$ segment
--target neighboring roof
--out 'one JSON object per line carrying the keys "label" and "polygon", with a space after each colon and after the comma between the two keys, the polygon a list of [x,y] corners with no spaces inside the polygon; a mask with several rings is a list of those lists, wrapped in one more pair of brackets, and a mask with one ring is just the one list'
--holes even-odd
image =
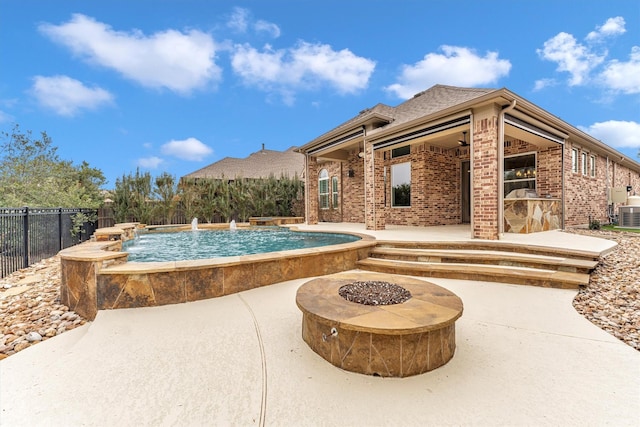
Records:
{"label": "neighboring roof", "polygon": [[199,178],[222,179],[249,178],[253,179],[266,178],[272,175],[278,178],[282,176],[293,178],[296,174],[299,178],[303,178],[304,164],[304,155],[293,151],[298,147],[292,147],[285,151],[279,151],[263,149],[251,154],[246,158],[239,158],[227,157],[221,160],[189,174],[182,178]]}

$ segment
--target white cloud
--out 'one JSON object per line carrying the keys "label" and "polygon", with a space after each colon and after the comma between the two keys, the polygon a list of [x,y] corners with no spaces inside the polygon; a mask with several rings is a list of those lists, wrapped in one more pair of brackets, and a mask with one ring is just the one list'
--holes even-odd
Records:
{"label": "white cloud", "polygon": [[14,120],[14,117],[7,113],[1,110],[0,111],[0,123],[6,123],[10,122]]}
{"label": "white cloud", "polygon": [[584,131],[592,136],[613,147],[620,148],[640,148],[640,123],[632,121],[620,121],[610,120],[610,121],[594,123],[588,127],[579,127]]}
{"label": "white cloud", "polygon": [[227,21],[226,26],[237,33],[246,34],[251,27],[256,33],[264,33],[271,37],[276,38],[280,37],[281,31],[278,25],[264,20],[258,20],[252,23],[251,14],[249,10],[241,7],[235,7],[231,15]]}
{"label": "white cloud", "polygon": [[615,60],[609,62],[600,76],[606,86],[614,91],[618,91],[627,94],[633,94],[640,93],[640,46],[634,46],[630,55],[629,62],[622,62]]}
{"label": "white cloud", "polygon": [[366,58],[357,56],[347,49],[336,51],[330,46],[325,44],[313,44],[302,41],[292,48],[287,50],[273,50],[270,45],[265,46],[262,52],[248,45],[237,45],[232,55],[232,66],[234,70],[243,80],[245,84],[257,86],[264,90],[277,92],[290,100],[296,90],[312,90],[324,85],[333,86],[339,93],[352,93],[367,87],[371,75],[375,67],[375,62]]}
{"label": "white cloud", "polygon": [[281,33],[279,26],[273,23],[266,21],[262,20],[258,20],[254,26],[256,32],[261,33],[266,33],[274,38],[278,38]]}
{"label": "white cloud", "polygon": [[495,83],[498,79],[507,75],[512,67],[510,61],[498,58],[498,52],[487,52],[483,58],[470,48],[444,45],[440,47],[442,53],[429,53],[420,61],[413,65],[403,65],[401,74],[398,78],[398,82],[385,88],[401,98],[408,99],[417,93],[437,84],[446,84],[458,86],[475,86]]}
{"label": "white cloud", "polygon": [[147,36],[137,30],[129,32],[116,31],[106,24],[99,22],[92,18],[81,14],[74,14],[69,22],[60,25],[44,24],[39,26],[40,31],[56,42],[68,47],[75,54],[92,63],[115,70],[124,76],[146,87],[157,88],[164,88],[186,95],[195,89],[203,87],[210,82],[220,80],[221,70],[214,62],[216,48],[211,35],[193,29],[185,32],[168,30]]}
{"label": "white cloud", "polygon": [[140,167],[147,169],[157,169],[163,162],[164,164],[164,160],[158,157],[154,156],[151,157],[143,158],[138,159],[137,165]]}
{"label": "white cloud", "polygon": [[625,25],[625,21],[623,17],[619,16],[618,17],[610,18],[601,26],[597,26],[595,31],[590,32],[585,39],[591,41],[596,40],[609,36],[613,36],[622,34],[626,32]]}
{"label": "white cloud", "polygon": [[197,139],[192,137],[182,140],[172,140],[162,145],[161,152],[166,155],[170,155],[184,160],[193,161],[201,161],[207,156],[213,153],[212,149]]}
{"label": "white cloud", "polygon": [[[573,35],[563,32],[558,34],[545,42],[542,49],[536,51],[542,59],[557,63],[557,72],[567,72],[569,76],[568,85],[573,86],[592,84],[597,84],[613,93],[620,92],[627,94],[640,93],[640,47],[636,46],[632,47],[629,61],[625,62],[616,59],[606,60],[609,53],[604,43],[608,37],[618,36],[626,32],[624,18],[619,16],[607,20],[603,25],[599,26],[585,37],[585,43],[580,43]],[[545,87],[536,83],[536,87],[541,89]]]}
{"label": "white cloud", "polygon": [[544,78],[546,79],[540,79],[535,81],[534,86],[534,91],[539,91],[545,88],[554,86],[558,84],[557,80],[549,78]]}
{"label": "white cloud", "polygon": [[42,106],[53,111],[58,114],[64,116],[73,116],[81,110],[94,110],[104,105],[112,104],[114,98],[112,94],[102,88],[96,87],[91,88],[86,86],[81,82],[66,76],[59,75],[50,77],[38,76],[34,77],[34,83],[31,89],[33,95]]}
{"label": "white cloud", "polygon": [[590,51],[588,47],[582,44],[578,43],[574,36],[564,32],[562,32],[545,42],[542,49],[538,49],[537,52],[542,59],[557,63],[557,71],[570,73],[569,85],[572,86],[584,84],[589,76],[590,71],[604,61],[604,56],[600,56]]}
{"label": "white cloud", "polygon": [[239,7],[235,7],[226,25],[233,30],[240,33],[244,33],[247,31],[248,25],[249,12],[247,9]]}

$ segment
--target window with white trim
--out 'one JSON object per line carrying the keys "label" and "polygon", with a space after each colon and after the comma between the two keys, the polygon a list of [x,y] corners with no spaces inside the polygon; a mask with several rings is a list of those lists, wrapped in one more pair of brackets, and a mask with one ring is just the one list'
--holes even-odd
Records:
{"label": "window with white trim", "polygon": [[589,172],[591,177],[595,177],[596,175],[596,157],[593,155],[591,155],[590,158],[590,165]]}
{"label": "window with white trim", "polygon": [[577,173],[578,171],[578,150],[574,148],[573,148],[571,152],[572,168],[573,169],[571,169],[573,173]]}
{"label": "window with white trim", "polygon": [[587,175],[587,154],[586,152],[582,152],[581,155],[581,172],[583,175]]}
{"label": "window with white trim", "polygon": [[391,166],[392,205],[392,207],[411,207],[411,162],[406,162],[404,163],[396,164]]}
{"label": "window with white trim", "polygon": [[329,209],[329,175],[326,169],[321,169],[319,176],[318,186],[319,192],[319,204],[321,209]]}
{"label": "window with white trim", "polygon": [[333,209],[337,209],[339,200],[338,195],[338,177],[334,176],[333,178],[332,176],[332,205]]}

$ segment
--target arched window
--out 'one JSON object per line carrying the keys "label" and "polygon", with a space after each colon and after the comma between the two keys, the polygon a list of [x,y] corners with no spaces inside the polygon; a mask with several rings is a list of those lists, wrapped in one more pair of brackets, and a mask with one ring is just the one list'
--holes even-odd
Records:
{"label": "arched window", "polygon": [[338,193],[338,177],[334,176],[333,178],[332,176],[332,205],[333,209],[337,209],[338,207],[339,202]]}
{"label": "arched window", "polygon": [[329,175],[327,169],[323,169],[320,171],[318,187],[319,191],[319,204],[321,209],[329,209]]}

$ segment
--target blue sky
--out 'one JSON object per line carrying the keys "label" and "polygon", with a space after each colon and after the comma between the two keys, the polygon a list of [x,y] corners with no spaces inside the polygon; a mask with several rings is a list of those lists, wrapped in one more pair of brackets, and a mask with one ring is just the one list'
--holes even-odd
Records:
{"label": "blue sky", "polygon": [[63,159],[87,163],[102,170],[113,188],[116,178],[140,168],[156,176],[165,171],[178,178],[225,157],[245,157],[262,147],[279,151],[306,143],[379,102],[394,106],[435,84],[475,87],[507,88],[638,161],[640,146],[640,2],[633,0],[440,1],[384,0],[257,0],[240,2],[195,0],[59,1],[0,0],[0,131],[10,132],[15,124],[36,134],[46,130]]}

